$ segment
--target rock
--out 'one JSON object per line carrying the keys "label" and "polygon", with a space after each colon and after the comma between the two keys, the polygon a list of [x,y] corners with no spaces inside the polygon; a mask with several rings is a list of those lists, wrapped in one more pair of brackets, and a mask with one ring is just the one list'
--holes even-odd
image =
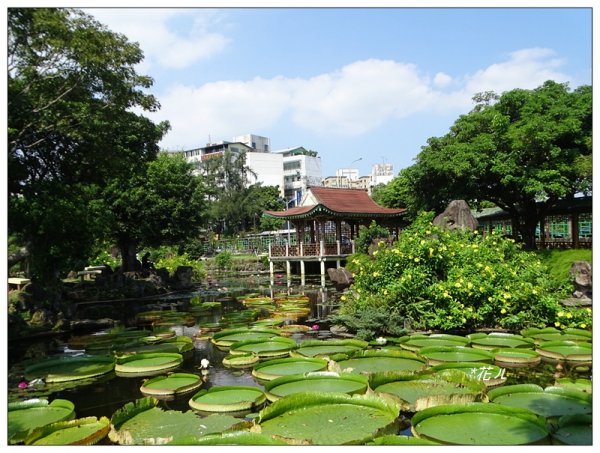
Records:
{"label": "rock", "polygon": [[338,268],[328,268],[327,272],[330,279],[334,284],[338,291],[342,290],[348,287],[352,284],[353,280],[352,274],[346,269],[342,267]]}
{"label": "rock", "polygon": [[48,310],[43,309],[39,309],[34,312],[31,317],[28,324],[32,327],[36,327],[38,328],[42,327],[52,329],[54,322],[54,317],[52,313]]}
{"label": "rock", "polygon": [[176,270],[173,276],[169,282],[170,286],[174,289],[184,289],[192,287],[192,282],[193,268],[190,266],[179,266]]}
{"label": "rock", "polygon": [[477,229],[478,222],[474,217],[466,201],[462,200],[452,200],[443,212],[434,218],[433,224],[445,229],[453,230],[459,228],[469,229],[473,231]]}
{"label": "rock", "polygon": [[577,298],[582,298],[584,297],[591,298],[592,294],[592,269],[591,264],[587,261],[574,261],[569,272],[569,274],[573,280],[574,288],[573,296]]}

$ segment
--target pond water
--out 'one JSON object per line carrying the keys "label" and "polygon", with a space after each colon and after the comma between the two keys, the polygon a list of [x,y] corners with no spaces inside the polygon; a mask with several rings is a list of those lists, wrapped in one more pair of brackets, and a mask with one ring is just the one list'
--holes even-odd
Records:
{"label": "pond water", "polygon": [[[295,334],[290,337],[300,343],[306,340],[333,338],[325,319],[339,304],[339,294],[334,287],[320,285],[320,280],[306,280],[302,286],[299,281],[277,281],[272,285],[267,281],[256,278],[252,280],[245,279],[240,283],[239,279],[223,280],[216,286],[204,287],[192,292],[168,297],[151,303],[131,304],[126,312],[121,310],[123,326],[134,326],[135,313],[157,308],[168,310],[185,308],[192,296],[201,296],[203,301],[218,301],[222,305],[209,314],[198,317],[193,325],[174,325],[169,328],[179,336],[186,336],[194,339],[194,350],[185,354],[183,363],[176,371],[201,374],[200,363],[202,359],[209,359],[210,365],[207,374],[203,376],[203,388],[226,385],[263,387],[251,374],[252,369],[237,370],[224,367],[221,362],[228,353],[218,349],[207,339],[197,339],[205,326],[219,322],[224,314],[247,309],[236,298],[249,294],[259,294],[271,297],[277,294],[300,294],[308,296],[310,301],[310,314],[287,323],[312,325],[318,324],[319,328],[303,334]],[[147,377],[118,377],[114,372],[85,384],[81,383],[71,388],[61,388],[53,391],[46,385],[19,390],[18,385],[24,378],[24,364],[54,355],[78,353],[68,347],[70,335],[31,341],[9,342],[8,354],[8,401],[12,401],[40,396],[66,399],[74,403],[78,418],[89,416],[105,416],[109,418],[127,403],[143,397],[140,387]],[[534,383],[544,387],[552,384],[557,377],[589,377],[589,373],[581,374],[570,368],[556,370],[556,366],[543,363],[532,368],[506,369],[507,384]],[[188,403],[191,394],[184,394],[173,399],[160,401],[159,406],[166,410],[190,411]],[[410,435],[409,430],[403,430],[401,434]]]}

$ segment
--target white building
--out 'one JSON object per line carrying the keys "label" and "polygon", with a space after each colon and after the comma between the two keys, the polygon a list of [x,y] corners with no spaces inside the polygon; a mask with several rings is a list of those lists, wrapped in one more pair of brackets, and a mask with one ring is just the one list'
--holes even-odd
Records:
{"label": "white building", "polygon": [[296,147],[275,151],[274,153],[282,155],[283,159],[284,194],[288,207],[297,206],[306,192],[308,187],[315,186],[322,186],[321,159],[315,151],[307,150],[303,147]]}
{"label": "white building", "polygon": [[233,138],[233,142],[238,142],[242,143],[255,150],[255,152],[260,152],[267,153],[271,152],[271,147],[270,138],[265,137],[252,134],[248,134],[239,136]]}
{"label": "white building", "polygon": [[251,171],[248,175],[248,180],[250,185],[260,183],[264,186],[279,186],[280,196],[284,197],[283,158],[281,154],[266,152],[256,152],[252,151],[246,153],[246,165]]}
{"label": "white building", "polygon": [[352,168],[341,168],[336,170],[336,175],[325,177],[322,184],[326,187],[364,189],[368,190],[370,196],[373,187],[379,184],[387,184],[394,178],[393,171],[393,164],[374,164],[370,175],[360,177],[358,169]]}
{"label": "white building", "polygon": [[371,173],[371,187],[381,184],[386,184],[390,182],[394,178],[393,169],[393,165],[384,163],[382,164],[377,164],[373,165]]}

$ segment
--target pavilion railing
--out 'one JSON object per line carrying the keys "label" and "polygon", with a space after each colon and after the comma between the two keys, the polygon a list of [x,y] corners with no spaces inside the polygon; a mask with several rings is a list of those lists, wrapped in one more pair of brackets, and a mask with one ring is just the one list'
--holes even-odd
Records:
{"label": "pavilion railing", "polygon": [[323,241],[318,242],[308,243],[301,243],[298,245],[291,245],[287,244],[283,245],[271,244],[269,248],[269,257],[307,257],[330,256],[349,255],[354,253],[354,243],[341,244],[339,240],[334,243],[326,243]]}

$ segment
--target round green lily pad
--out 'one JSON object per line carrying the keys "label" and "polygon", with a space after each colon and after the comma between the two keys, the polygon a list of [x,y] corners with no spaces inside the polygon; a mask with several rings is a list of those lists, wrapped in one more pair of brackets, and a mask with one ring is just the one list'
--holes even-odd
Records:
{"label": "round green lily pad", "polygon": [[31,432],[36,428],[48,425],[56,422],[73,419],[75,416],[75,411],[73,403],[67,400],[59,399],[55,399],[50,403],[45,399],[32,399],[30,400],[8,403],[8,432],[7,436],[10,444],[23,442]]}
{"label": "round green lily pad", "polygon": [[384,350],[373,350],[359,351],[353,354],[348,359],[337,361],[340,370],[345,372],[369,374],[378,372],[391,371],[414,371],[424,369],[426,365],[423,359],[413,353],[406,351]]}
{"label": "round green lily pad", "polygon": [[433,334],[429,335],[413,335],[403,338],[400,344],[402,348],[412,351],[417,351],[422,348],[440,346],[440,347],[451,346],[467,346],[469,343],[469,339],[460,336],[447,334]]}
{"label": "round green lily pad", "polygon": [[246,446],[279,445],[288,445],[287,443],[280,440],[264,434],[246,431],[236,431],[219,434],[212,434],[200,437],[201,438],[192,438],[181,440],[176,445],[198,445],[217,446],[221,445],[232,446]]}
{"label": "round green lily pad", "polygon": [[197,375],[189,373],[174,373],[167,376],[159,376],[146,380],[140,388],[141,392],[146,395],[159,396],[164,396],[185,393],[198,389],[202,384],[202,379]]}
{"label": "round green lily pad", "polygon": [[494,356],[493,354],[485,350],[459,346],[455,346],[453,347],[429,347],[419,350],[419,354],[425,357],[428,361],[429,365],[435,365],[450,362],[487,362],[492,363]]}
{"label": "round green lily pad", "polygon": [[37,378],[43,378],[47,383],[58,382],[62,382],[90,378],[111,372],[115,366],[115,361],[114,357],[102,356],[77,356],[73,357],[63,357],[46,360],[30,366],[25,369],[25,377],[30,380]]}
{"label": "round green lily pad", "polygon": [[265,387],[267,398],[271,401],[275,401],[280,398],[292,394],[310,391],[315,392],[336,392],[350,394],[361,393],[365,393],[368,387],[368,379],[364,376],[347,373],[323,372],[314,372],[301,375],[284,376],[265,383]]}
{"label": "round green lily pad", "polygon": [[396,381],[393,374],[375,376],[372,383],[373,390],[378,394],[391,395],[399,399],[402,410],[414,412],[434,406],[445,404],[459,404],[476,401],[482,401],[485,397],[486,386],[483,382],[469,378],[463,371],[453,370],[443,370],[433,374],[428,373],[406,374],[398,374]]}
{"label": "round green lily pad", "polygon": [[277,378],[283,376],[302,374],[310,372],[321,371],[327,369],[328,362],[324,359],[303,357],[290,357],[286,358],[269,360],[255,365],[252,372],[253,376],[262,381],[269,381]]}
{"label": "round green lily pad", "polygon": [[158,374],[162,372],[174,369],[180,366],[183,361],[182,355],[177,353],[144,353],[140,354],[136,354],[118,359],[115,368],[117,375],[122,376],[134,376]]}
{"label": "round green lily pad", "polygon": [[552,433],[552,438],[555,444],[556,443],[567,445],[592,445],[592,435],[593,431],[592,420],[592,415],[582,414],[561,417],[558,422],[558,429]]}
{"label": "round green lily pad", "polygon": [[246,354],[251,353],[256,354],[260,359],[287,357],[291,350],[297,347],[296,341],[292,339],[283,337],[273,337],[269,339],[243,341],[234,343],[230,347],[230,354],[234,355],[239,354]]}
{"label": "round green lily pad", "polygon": [[432,369],[438,371],[451,369],[460,371],[466,374],[469,378],[481,381],[488,387],[492,387],[504,384],[507,379],[505,376],[505,369],[498,366],[487,363],[473,362],[447,362],[432,367]]}
{"label": "round green lily pad", "polygon": [[527,410],[490,403],[475,403],[457,405],[453,404],[433,407],[417,412],[411,420],[412,425],[411,429],[414,435],[420,438],[446,444],[463,445],[523,445],[541,442],[548,437],[548,432],[545,419]]}
{"label": "round green lily pad", "polygon": [[265,393],[260,389],[256,387],[244,386],[220,386],[207,389],[209,390],[204,389],[195,394],[189,401],[189,406],[196,410],[206,412],[230,412],[251,411],[265,403],[266,399]]}
{"label": "round green lily pad", "polygon": [[25,441],[25,445],[34,445],[38,446],[47,445],[82,445],[84,446],[97,444],[107,435],[110,429],[110,422],[108,418],[87,417],[68,421],[57,422],[35,430],[31,434]]}
{"label": "round green lily pad", "polygon": [[228,351],[230,346],[234,343],[242,341],[268,339],[278,335],[278,331],[274,329],[267,329],[263,328],[259,329],[240,328],[238,329],[230,329],[215,333],[212,338],[211,341],[217,348],[224,351]]}
{"label": "round green lily pad", "polygon": [[356,350],[365,349],[368,345],[368,343],[364,341],[351,339],[353,340],[330,340],[326,341],[320,340],[310,340],[301,343],[298,348],[290,352],[291,357],[319,357],[330,356],[339,353],[349,353]]}
{"label": "round green lily pad", "polygon": [[498,365],[506,367],[516,368],[518,367],[535,366],[541,362],[541,357],[538,352],[529,349],[519,348],[499,348],[491,351],[494,355],[494,362]]}
{"label": "round green lily pad", "polygon": [[503,333],[492,333],[484,337],[475,338],[471,340],[471,345],[473,348],[477,348],[489,350],[500,348],[525,348],[532,349],[535,345],[534,341],[530,338],[526,338],[520,335],[507,334]]}
{"label": "round green lily pad", "polygon": [[547,361],[552,363],[557,362],[565,362],[572,365],[588,365],[592,363],[592,347],[591,343],[568,341],[552,341],[539,344],[536,350],[542,357],[542,360]]}
{"label": "round green lily pad", "polygon": [[262,433],[295,444],[326,445],[346,445],[367,443],[377,436],[396,434],[399,428],[399,408],[390,401],[380,397],[363,395],[350,395],[335,393],[306,392],[290,395],[280,399],[261,411],[258,422]]}
{"label": "round green lily pad", "polygon": [[258,363],[260,359],[258,355],[254,353],[250,353],[246,354],[233,355],[231,354],[224,357],[222,362],[225,367],[232,368],[249,368]]}
{"label": "round green lily pad", "polygon": [[439,443],[416,437],[412,436],[400,435],[392,435],[388,436],[384,436],[375,438],[369,445],[405,445],[409,446],[416,445],[440,445]]}
{"label": "round green lily pad", "polygon": [[518,384],[514,385],[501,387],[491,390],[488,394],[490,401],[499,404],[526,409],[539,415],[546,417],[552,417],[577,414],[587,414],[592,412],[592,395],[576,390],[567,389],[558,387],[547,387],[546,389],[534,384]]}

